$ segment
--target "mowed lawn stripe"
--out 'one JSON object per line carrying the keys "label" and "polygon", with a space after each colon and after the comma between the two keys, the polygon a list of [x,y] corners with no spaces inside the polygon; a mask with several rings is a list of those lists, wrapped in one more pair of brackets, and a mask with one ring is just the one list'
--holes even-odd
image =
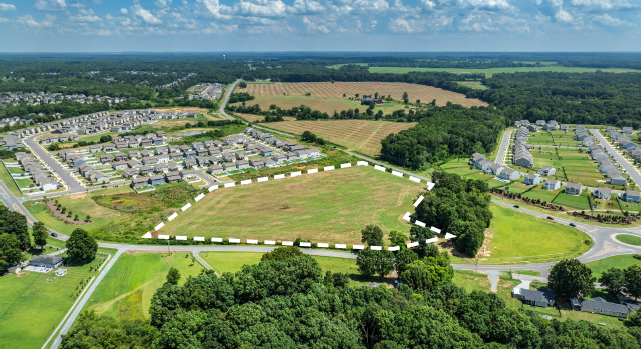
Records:
{"label": "mowed lawn stripe", "polygon": [[227,238],[293,240],[297,238],[310,239],[315,242],[342,243],[360,243],[360,230],[369,224],[378,224],[387,235],[392,229],[408,233],[411,225],[401,219],[405,212],[413,211],[412,203],[424,186],[368,167],[354,167],[345,169],[277,180],[229,189],[222,189],[209,194],[202,200],[162,228],[162,234]]}

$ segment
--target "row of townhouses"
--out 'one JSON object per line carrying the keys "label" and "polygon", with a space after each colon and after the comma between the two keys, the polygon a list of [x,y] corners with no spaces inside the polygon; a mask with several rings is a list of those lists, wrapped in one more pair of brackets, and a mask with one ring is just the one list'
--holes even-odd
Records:
{"label": "row of townhouses", "polygon": [[526,143],[528,138],[529,132],[527,127],[519,127],[516,133],[514,146],[513,149],[513,156],[512,161],[516,166],[529,167],[534,167],[534,163],[532,155],[530,153]]}

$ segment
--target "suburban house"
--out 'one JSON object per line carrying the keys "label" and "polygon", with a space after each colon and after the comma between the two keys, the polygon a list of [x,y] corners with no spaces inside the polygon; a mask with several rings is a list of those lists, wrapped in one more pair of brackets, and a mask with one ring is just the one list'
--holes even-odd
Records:
{"label": "suburban house", "polygon": [[249,168],[249,164],[248,161],[244,160],[240,160],[236,162],[237,168],[240,170]]}
{"label": "suburban house", "polygon": [[566,186],[565,191],[564,189],[565,194],[577,196],[581,194],[583,187],[581,183],[574,183],[566,182]]}
{"label": "suburban house", "polygon": [[123,171],[123,176],[126,178],[137,178],[138,176],[138,169],[136,168],[128,168]]}
{"label": "suburban house", "polygon": [[160,185],[165,184],[165,179],[164,175],[157,175],[149,178],[149,181],[151,185]]}
{"label": "suburban house", "polygon": [[571,299],[572,308],[579,311],[616,317],[625,319],[629,314],[630,310],[626,305],[611,303],[600,297],[597,297],[593,299],[587,299],[580,302],[576,299]]}
{"label": "suburban house", "polygon": [[535,174],[527,174],[524,179],[523,184],[528,185],[534,185],[540,183],[541,179],[541,178],[539,175]]}
{"label": "suburban house", "polygon": [[590,137],[583,138],[582,145],[587,146],[589,146],[595,143],[594,139]]}
{"label": "suburban house", "polygon": [[182,180],[186,181],[187,180],[192,179],[196,177],[195,171],[193,170],[182,170],[181,172],[180,170],[180,175],[182,179]]}
{"label": "suburban house", "polygon": [[553,306],[555,302],[555,294],[547,289],[535,290],[531,290],[523,288],[517,288],[515,287],[512,292],[512,297],[520,300],[525,304],[546,308],[549,306]]}
{"label": "suburban house", "polygon": [[610,184],[620,186],[626,186],[628,185],[627,180],[627,178],[620,174],[616,175],[615,175],[610,178]]}
{"label": "suburban house", "polygon": [[548,176],[557,174],[556,173],[556,169],[554,167],[546,166],[542,166],[537,172],[537,174],[542,175]]}
{"label": "suburban house", "polygon": [[123,161],[127,160],[127,155],[123,153],[119,152],[118,152],[114,154],[114,157],[115,161]]}
{"label": "suburban house", "polygon": [[495,175],[496,176],[500,175],[500,173],[504,168],[503,166],[496,164],[492,164],[486,172],[486,173]]}
{"label": "suburban house", "polygon": [[131,184],[133,188],[137,189],[141,189],[147,187],[149,184],[149,178],[145,178],[147,177],[143,178],[135,178],[133,179]]}
{"label": "suburban house", "polygon": [[107,163],[111,162],[113,160],[113,156],[110,154],[105,154],[100,156],[100,162],[104,164]]}
{"label": "suburban house", "polygon": [[560,129],[563,131],[569,131],[570,129],[569,125],[565,124],[561,125]]}
{"label": "suburban house", "polygon": [[490,160],[489,160],[486,159],[482,160],[476,164],[476,168],[480,170],[485,171],[489,169],[489,167],[494,163]]}
{"label": "suburban house", "polygon": [[553,179],[547,179],[543,185],[542,189],[550,190],[554,191],[559,189],[561,185],[561,182],[557,180]]}
{"label": "suburban house", "polygon": [[154,172],[157,173],[165,173],[169,171],[168,166],[166,163],[161,163],[154,165]]}
{"label": "suburban house", "polygon": [[128,168],[128,166],[126,162],[124,161],[117,161],[112,164],[112,168],[115,170],[124,170]]}
{"label": "suburban house", "polygon": [[56,256],[44,255],[39,255],[29,260],[29,265],[36,267],[43,267],[49,269],[54,269],[61,266],[64,262],[64,258]]}
{"label": "suburban house", "polygon": [[225,171],[232,171],[237,169],[236,164],[237,163],[230,162],[226,162],[222,164],[222,165]]}
{"label": "suburban house", "polygon": [[546,121],[544,120],[537,120],[536,123],[537,126],[542,126],[546,124]]}
{"label": "suburban house", "polygon": [[557,129],[557,125],[553,124],[547,124],[543,126],[542,129],[548,131],[552,131]]}
{"label": "suburban house", "polygon": [[175,183],[180,181],[181,179],[180,175],[177,173],[168,173],[166,174],[165,175],[165,182],[168,183]]}
{"label": "suburban house", "polygon": [[535,125],[529,125],[526,127],[529,132],[538,132],[538,127]]}
{"label": "suburban house", "polygon": [[214,174],[221,174],[223,171],[223,167],[220,165],[211,165],[213,166],[209,166],[208,169],[209,173]]}
{"label": "suburban house", "polygon": [[574,138],[575,140],[582,141],[586,138],[590,137],[589,133],[586,131],[581,131],[577,133]]}
{"label": "suburban house", "polygon": [[580,131],[585,130],[585,125],[576,125],[575,129],[577,130],[575,131]]}
{"label": "suburban house", "polygon": [[91,145],[89,148],[90,152],[93,153],[100,152],[101,150],[101,149],[100,145]]}
{"label": "suburban house", "polygon": [[608,132],[606,133],[611,133],[616,131],[616,127],[612,126],[608,126],[606,130]]}
{"label": "suburban house", "polygon": [[520,177],[520,173],[519,171],[508,168],[505,168],[500,174],[500,178],[504,180],[515,180],[519,178]]}
{"label": "suburban house", "polygon": [[146,166],[154,165],[158,163],[158,161],[155,157],[151,156],[150,156],[142,159],[142,163]]}
{"label": "suburban house", "polygon": [[632,127],[623,127],[622,129],[622,133],[626,135],[630,136],[634,134],[634,131]]}
{"label": "suburban house", "polygon": [[627,202],[631,202],[638,203],[640,199],[641,195],[638,191],[632,190],[626,190],[623,195],[622,198],[623,200]]}
{"label": "suburban house", "polygon": [[139,170],[140,175],[151,175],[153,172],[153,168],[149,166],[143,165],[145,166],[140,167]]}
{"label": "suburban house", "polygon": [[606,200],[610,200],[611,198],[612,191],[611,188],[603,187],[599,187],[598,189],[593,192],[593,196],[600,199]]}
{"label": "suburban house", "polygon": [[184,160],[182,165],[183,165],[184,168],[193,168],[197,163],[195,158],[188,158]]}

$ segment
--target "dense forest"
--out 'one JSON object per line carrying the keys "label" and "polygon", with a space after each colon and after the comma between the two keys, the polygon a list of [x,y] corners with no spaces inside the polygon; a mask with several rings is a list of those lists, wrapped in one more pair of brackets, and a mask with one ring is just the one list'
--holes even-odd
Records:
{"label": "dense forest", "polygon": [[[428,282],[417,282],[415,290],[405,283],[394,289],[384,287],[350,287],[341,274],[323,273],[315,259],[290,248],[282,252],[278,249],[265,255],[259,264],[245,266],[235,274],[225,273],[220,278],[208,272],[188,280],[178,287],[179,273],[170,271],[165,285],[157,290],[151,301],[150,320],[118,320],[89,312],[81,315],[69,333],[63,337],[61,348],[73,349],[119,347],[124,348],[371,348],[381,349],[414,348],[603,348],[640,348],[641,328],[634,326],[623,328],[602,327],[583,321],[546,321],[531,311],[511,309],[497,294],[478,291],[468,293],[437,273],[435,269],[426,268],[412,276]],[[417,261],[407,265],[405,274],[408,278],[421,262]]]}

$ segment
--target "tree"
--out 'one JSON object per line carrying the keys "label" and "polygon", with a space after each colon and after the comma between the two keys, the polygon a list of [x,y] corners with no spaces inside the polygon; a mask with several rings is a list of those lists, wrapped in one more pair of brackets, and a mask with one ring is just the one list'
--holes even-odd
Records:
{"label": "tree", "polygon": [[426,227],[422,227],[417,225],[413,225],[410,230],[410,240],[413,242],[419,242],[419,248],[417,251],[418,255],[422,258],[426,256],[426,246],[428,245],[425,240],[435,237],[435,233]]}
{"label": "tree", "polygon": [[632,265],[625,269],[624,272],[625,282],[625,286],[629,294],[635,297],[635,301],[641,294],[641,268],[637,265]]}
{"label": "tree", "polygon": [[403,99],[408,99],[408,93],[406,92],[404,92],[402,96]]}
{"label": "tree", "polygon": [[20,247],[20,243],[16,236],[9,234],[0,234],[0,269],[3,269],[9,266],[17,263],[21,261],[22,255]]}
{"label": "tree", "polygon": [[596,278],[592,276],[592,270],[588,267],[576,259],[568,259],[559,262],[553,267],[548,278],[548,286],[556,295],[559,299],[570,299],[574,298],[583,299],[591,296],[595,289],[594,285]]}
{"label": "tree", "polygon": [[603,273],[599,281],[603,286],[605,286],[609,293],[616,296],[622,289],[625,285],[625,278],[624,271],[620,269],[616,268],[611,268]]}
{"label": "tree", "polygon": [[60,147],[58,143],[54,143],[50,145],[46,148],[51,152],[56,152],[60,150]]}
{"label": "tree", "polygon": [[408,241],[408,237],[401,232],[399,231],[394,230],[390,232],[389,237],[390,242],[391,246],[399,246],[404,247]]}
{"label": "tree", "polygon": [[378,250],[365,249],[358,252],[357,263],[360,273],[365,276],[370,276],[377,275],[384,276],[392,272],[394,268],[394,256],[392,252],[385,250],[376,251]]}
{"label": "tree", "polygon": [[33,231],[34,245],[42,247],[46,246],[48,233],[44,223],[40,222],[36,222],[33,226]]}
{"label": "tree", "polygon": [[91,215],[87,215],[86,218],[86,220],[84,221],[89,222],[91,217],[89,216]]}
{"label": "tree", "polygon": [[450,282],[454,274],[453,268],[450,266],[448,258],[444,255],[438,255],[435,257],[426,257],[421,260],[417,260],[406,266],[405,270],[400,275],[400,279],[415,290],[425,290],[429,291],[440,284],[446,282]]}
{"label": "tree", "polygon": [[173,267],[171,267],[166,277],[167,283],[174,285],[177,285],[181,277],[179,270]]}
{"label": "tree", "polygon": [[384,244],[383,236],[383,232],[379,226],[375,225],[367,225],[361,232],[362,235],[361,242],[366,243],[370,246],[383,246]]}
{"label": "tree", "polygon": [[31,238],[29,234],[26,216],[18,212],[10,211],[6,206],[0,206],[0,234],[10,234],[15,236],[20,243],[20,249],[23,251],[31,247]]}
{"label": "tree", "polygon": [[76,228],[72,233],[70,237],[66,242],[66,246],[68,250],[67,253],[71,259],[82,261],[89,261],[94,260],[97,252],[98,246],[97,242],[84,230],[80,228]]}
{"label": "tree", "polygon": [[283,246],[275,249],[271,252],[266,253],[262,255],[261,261],[275,261],[287,259],[296,256],[300,256],[304,255],[302,251],[296,246]]}
{"label": "tree", "polygon": [[247,83],[243,81],[244,82],[239,82],[238,86],[240,87],[238,88],[247,88]]}

